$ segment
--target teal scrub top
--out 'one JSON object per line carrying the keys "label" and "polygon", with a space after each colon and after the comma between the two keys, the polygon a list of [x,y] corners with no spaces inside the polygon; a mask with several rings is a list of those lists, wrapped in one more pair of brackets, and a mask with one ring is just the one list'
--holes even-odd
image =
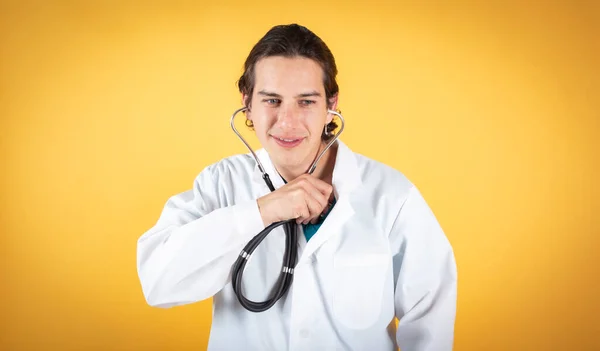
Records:
{"label": "teal scrub top", "polygon": [[325,215],[320,217],[316,224],[309,223],[305,225],[303,223],[303,230],[307,241],[309,241],[312,236],[317,232],[321,225],[332,210],[336,202],[336,201],[335,197],[332,202],[329,209]]}

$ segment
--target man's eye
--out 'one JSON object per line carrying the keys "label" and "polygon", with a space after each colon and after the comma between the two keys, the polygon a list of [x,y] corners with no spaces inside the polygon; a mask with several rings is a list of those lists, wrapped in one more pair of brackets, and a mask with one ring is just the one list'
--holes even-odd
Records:
{"label": "man's eye", "polygon": [[301,100],[301,104],[307,106],[315,103],[315,101],[311,100]]}
{"label": "man's eye", "polygon": [[265,99],[267,100],[262,100],[265,101],[267,103],[272,105],[277,104],[281,101],[277,99]]}

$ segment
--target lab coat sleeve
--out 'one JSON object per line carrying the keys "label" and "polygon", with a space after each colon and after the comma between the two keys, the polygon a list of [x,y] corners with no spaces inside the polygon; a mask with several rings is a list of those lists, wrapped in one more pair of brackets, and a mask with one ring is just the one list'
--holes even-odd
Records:
{"label": "lab coat sleeve", "polygon": [[231,268],[237,257],[247,242],[264,228],[256,200],[251,200],[226,207],[220,207],[217,191],[217,185],[214,181],[209,167],[198,175],[191,190],[175,195],[168,199],[156,224],[139,238],[137,244],[137,270],[144,296],[149,305],[164,308],[192,303],[211,297],[223,288],[231,279]]}
{"label": "lab coat sleeve", "polygon": [[457,291],[457,268],[452,248],[437,220],[418,190],[413,186],[406,198],[393,225],[391,235],[396,252],[393,258],[396,276],[395,299],[395,312],[399,321],[396,337],[397,343],[401,351],[451,351],[453,347]]}

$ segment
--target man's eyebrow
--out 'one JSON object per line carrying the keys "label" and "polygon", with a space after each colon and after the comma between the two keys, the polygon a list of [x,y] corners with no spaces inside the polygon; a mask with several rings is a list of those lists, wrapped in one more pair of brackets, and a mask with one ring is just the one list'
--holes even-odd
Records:
{"label": "man's eyebrow", "polygon": [[276,93],[263,90],[262,90],[258,92],[258,95],[266,96],[271,97],[280,97],[282,96]]}
{"label": "man's eyebrow", "polygon": [[313,92],[303,93],[296,96],[297,98],[308,97],[316,96],[317,97],[321,97],[321,95],[320,93],[316,91],[311,91]]}
{"label": "man's eyebrow", "polygon": [[[313,96],[320,97],[322,97],[320,93],[316,91],[312,91],[310,92],[302,93],[297,95],[296,98],[313,97]],[[258,92],[258,95],[264,96],[271,97],[281,98],[282,96],[281,95],[274,92],[273,92],[262,90]]]}

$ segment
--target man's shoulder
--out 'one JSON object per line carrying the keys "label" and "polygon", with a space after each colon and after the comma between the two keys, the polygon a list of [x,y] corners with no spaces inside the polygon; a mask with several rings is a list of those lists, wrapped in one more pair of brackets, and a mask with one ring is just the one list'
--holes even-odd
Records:
{"label": "man's shoulder", "polygon": [[363,184],[375,187],[385,187],[386,189],[395,190],[406,191],[413,187],[414,185],[402,171],[394,167],[383,162],[359,153],[354,152],[358,166],[361,171],[361,180]]}
{"label": "man's shoulder", "polygon": [[238,179],[245,176],[247,177],[251,175],[256,165],[256,162],[250,154],[237,154],[225,157],[205,167],[197,177],[209,177],[216,181],[224,178],[234,177]]}

